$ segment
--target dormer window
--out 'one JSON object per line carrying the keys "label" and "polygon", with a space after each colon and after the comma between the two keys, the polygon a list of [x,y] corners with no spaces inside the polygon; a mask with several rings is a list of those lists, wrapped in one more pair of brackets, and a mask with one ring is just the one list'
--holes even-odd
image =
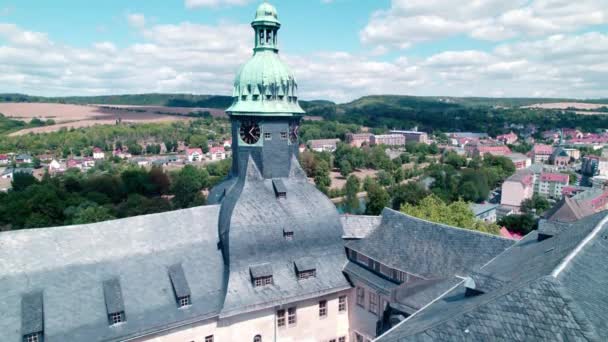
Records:
{"label": "dormer window", "polygon": [[288,138],[288,133],[286,132],[280,132],[280,136],[281,140],[287,140]]}
{"label": "dormer window", "polygon": [[172,285],[173,291],[178,308],[183,308],[191,305],[191,294],[190,289],[181,264],[175,264],[170,266],[168,271],[170,280]]}
{"label": "dormer window", "polygon": [[250,267],[250,273],[252,282],[255,287],[259,287],[271,285],[273,284],[273,272],[271,264],[267,263],[251,266]]}
{"label": "dormer window", "polygon": [[42,292],[35,292],[24,295],[21,300],[21,325],[22,336],[24,342],[43,342],[44,334],[44,323],[43,300],[43,296]]}
{"label": "dormer window", "polygon": [[179,307],[183,307],[190,306],[191,304],[191,298],[188,294],[188,296],[180,297],[178,299],[178,303]]}
{"label": "dormer window", "polygon": [[287,241],[292,241],[294,236],[294,232],[290,230],[284,230],[283,233],[284,239]]}
{"label": "dormer window", "polygon": [[125,316],[124,311],[119,311],[121,312],[117,312],[109,314],[109,319],[110,325],[115,325],[121,323],[125,321]]}
{"label": "dormer window", "polygon": [[38,332],[39,333],[34,333],[26,335],[24,335],[23,341],[26,342],[42,342],[42,334]]}
{"label": "dormer window", "polygon": [[305,257],[294,261],[296,275],[299,280],[303,280],[316,277],[316,264],[314,259],[309,257]]}
{"label": "dormer window", "polygon": [[247,99],[247,95],[242,95],[241,98],[242,101],[246,101]]}
{"label": "dormer window", "polygon": [[253,95],[252,98],[253,101],[258,101],[259,99],[259,95]]}
{"label": "dormer window", "polygon": [[126,318],[122,293],[120,284],[119,279],[115,278],[103,282],[103,289],[106,306],[108,321],[110,326],[114,325],[119,324],[126,321]]}

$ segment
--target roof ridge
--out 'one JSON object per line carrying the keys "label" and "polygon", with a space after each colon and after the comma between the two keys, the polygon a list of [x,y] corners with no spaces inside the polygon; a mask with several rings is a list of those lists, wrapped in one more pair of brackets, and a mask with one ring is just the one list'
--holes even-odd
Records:
{"label": "roof ridge", "polygon": [[605,216],[587,236],[580,242],[577,245],[560,263],[552,272],[551,275],[552,277],[557,278],[561,273],[580,252],[586,247],[588,243],[592,241],[598,233],[602,231],[605,225],[608,224],[608,214],[604,214]]}
{"label": "roof ridge", "polygon": [[435,222],[417,217],[398,211],[392,209],[387,207],[383,211],[381,216],[384,220],[384,213],[387,211],[391,213],[403,215],[407,217],[415,220],[421,222],[423,222],[435,225],[450,229],[458,230],[490,237],[495,238],[501,240],[506,240],[513,241],[513,240],[501,236],[479,231],[477,230],[470,229],[453,226],[447,224]]}

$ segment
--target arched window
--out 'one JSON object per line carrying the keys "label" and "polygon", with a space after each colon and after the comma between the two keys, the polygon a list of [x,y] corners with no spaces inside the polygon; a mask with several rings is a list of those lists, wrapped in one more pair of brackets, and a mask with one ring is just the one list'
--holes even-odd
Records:
{"label": "arched window", "polygon": [[253,340],[255,342],[262,342],[262,338],[261,335],[256,335]]}

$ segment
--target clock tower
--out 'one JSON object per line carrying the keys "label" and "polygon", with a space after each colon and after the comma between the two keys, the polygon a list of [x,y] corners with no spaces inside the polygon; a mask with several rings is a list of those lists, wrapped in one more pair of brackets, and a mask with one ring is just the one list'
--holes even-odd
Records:
{"label": "clock tower", "polygon": [[297,82],[290,68],[279,58],[278,39],[278,32],[281,26],[276,9],[271,5],[265,2],[257,9],[255,18],[251,25],[255,33],[253,55],[240,69],[235,79],[233,89],[233,103],[227,110],[232,122],[233,150],[233,177],[244,171],[244,166],[251,157],[265,179],[287,177],[291,166],[291,160],[298,155],[298,128],[304,112],[298,103]]}

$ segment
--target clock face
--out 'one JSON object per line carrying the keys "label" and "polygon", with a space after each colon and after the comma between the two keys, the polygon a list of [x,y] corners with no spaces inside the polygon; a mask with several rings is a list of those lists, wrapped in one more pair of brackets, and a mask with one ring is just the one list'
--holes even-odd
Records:
{"label": "clock face", "polygon": [[240,136],[242,140],[246,143],[250,145],[257,143],[259,140],[261,135],[261,131],[259,126],[257,122],[251,121],[246,121],[241,123],[240,128]]}
{"label": "clock face", "polygon": [[290,140],[292,144],[297,144],[298,141],[299,125],[295,123],[294,123],[290,125]]}

